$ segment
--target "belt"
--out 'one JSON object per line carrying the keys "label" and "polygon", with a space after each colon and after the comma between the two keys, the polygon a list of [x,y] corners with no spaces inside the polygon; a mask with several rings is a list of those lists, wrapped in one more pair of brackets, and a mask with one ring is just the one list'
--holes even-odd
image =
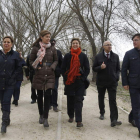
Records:
{"label": "belt", "polygon": [[45,66],[49,66],[49,68],[52,64],[53,63],[46,62],[42,64]]}

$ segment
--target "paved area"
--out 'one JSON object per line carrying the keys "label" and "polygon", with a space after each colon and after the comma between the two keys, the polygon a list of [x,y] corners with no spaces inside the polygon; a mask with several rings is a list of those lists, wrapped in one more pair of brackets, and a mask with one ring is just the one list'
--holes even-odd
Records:
{"label": "paved area", "polygon": [[[50,110],[49,117],[49,123],[50,127],[48,129],[44,129],[43,125],[42,125],[38,123],[39,117],[37,105],[37,103],[33,104],[30,104],[31,100],[30,95],[31,95],[30,90],[30,84],[24,85],[26,86],[21,87],[21,94],[18,108],[11,104],[11,125],[7,127],[7,132],[4,136],[0,134],[0,140],[138,140],[138,130],[130,124],[128,122],[128,114],[119,109],[119,119],[124,123],[120,126],[113,127],[110,127],[109,108],[108,100],[105,100],[106,108],[105,120],[99,120],[98,98],[98,95],[96,91],[96,88],[92,86],[89,87],[87,91],[87,96],[85,97],[83,109],[83,121],[84,127],[82,128],[76,128],[76,124],[75,122],[71,123],[68,123],[66,97],[63,93],[64,86],[63,85],[62,78],[60,78],[59,93],[59,97],[58,102],[60,111],[57,113],[52,110]],[[0,113],[0,118],[1,118],[1,111]],[[1,123],[1,119],[0,119],[0,123]]]}

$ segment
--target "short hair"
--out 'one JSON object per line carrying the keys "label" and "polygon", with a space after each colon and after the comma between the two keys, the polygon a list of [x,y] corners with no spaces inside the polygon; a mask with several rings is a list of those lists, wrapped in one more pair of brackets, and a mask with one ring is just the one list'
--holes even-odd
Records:
{"label": "short hair", "polygon": [[3,39],[3,42],[5,38],[9,38],[13,44],[14,40],[13,37],[9,36],[5,36]]}
{"label": "short hair", "polygon": [[133,34],[132,41],[137,35],[140,39],[140,33],[138,33],[134,35]]}

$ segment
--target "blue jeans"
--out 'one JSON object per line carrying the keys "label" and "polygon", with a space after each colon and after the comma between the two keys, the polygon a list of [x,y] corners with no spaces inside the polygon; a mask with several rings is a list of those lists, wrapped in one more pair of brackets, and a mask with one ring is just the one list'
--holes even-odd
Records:
{"label": "blue jeans", "polygon": [[20,93],[20,89],[22,81],[17,81],[15,87],[14,93],[13,94],[14,100],[19,100]]}
{"label": "blue jeans", "polygon": [[129,90],[130,92],[131,100],[132,108],[133,116],[137,127],[140,132],[140,88],[131,88],[131,86]]}
{"label": "blue jeans", "polygon": [[11,99],[14,92],[14,89],[6,89],[4,90],[0,90],[0,94],[1,104],[1,109],[4,111],[10,112]]}
{"label": "blue jeans", "polygon": [[53,90],[52,88],[52,94],[50,98],[51,98],[50,103],[51,106],[56,107],[58,106],[57,102],[58,94],[58,89],[59,81],[59,77],[55,77],[55,86]]}

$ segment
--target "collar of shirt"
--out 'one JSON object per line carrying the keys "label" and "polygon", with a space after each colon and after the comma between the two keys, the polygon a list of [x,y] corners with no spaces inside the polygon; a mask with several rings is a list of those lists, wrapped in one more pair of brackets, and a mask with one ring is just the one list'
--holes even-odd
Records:
{"label": "collar of shirt", "polygon": [[111,52],[107,53],[104,51],[105,56],[107,57],[107,54],[109,54],[109,59],[110,57],[110,53]]}

